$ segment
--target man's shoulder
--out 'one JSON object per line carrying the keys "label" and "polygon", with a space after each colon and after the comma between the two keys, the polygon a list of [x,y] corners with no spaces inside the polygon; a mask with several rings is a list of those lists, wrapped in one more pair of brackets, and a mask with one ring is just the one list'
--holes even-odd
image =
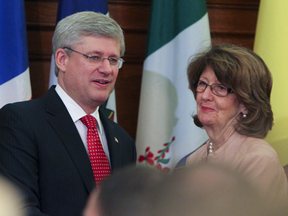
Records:
{"label": "man's shoulder", "polygon": [[23,112],[31,110],[31,111],[35,109],[38,106],[34,106],[38,104],[39,104],[39,99],[33,99],[33,100],[17,102],[7,104],[1,108],[0,112],[11,111],[16,111],[14,112],[20,111],[18,112]]}
{"label": "man's shoulder", "polygon": [[45,110],[45,101],[48,101],[46,102],[48,105],[49,101],[54,100],[53,98],[57,98],[57,94],[54,89],[49,89],[42,97],[25,101],[16,102],[7,104],[0,109],[0,113],[3,112],[10,112],[8,111],[16,112],[20,112],[24,114],[27,113],[33,113],[39,110]]}

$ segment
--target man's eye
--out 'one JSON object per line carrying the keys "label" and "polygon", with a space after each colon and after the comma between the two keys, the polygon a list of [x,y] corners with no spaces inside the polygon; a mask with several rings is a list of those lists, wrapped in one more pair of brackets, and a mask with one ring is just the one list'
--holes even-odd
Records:
{"label": "man's eye", "polygon": [[118,59],[114,58],[108,58],[110,63],[113,64],[114,64],[118,63]]}
{"label": "man's eye", "polygon": [[99,60],[101,58],[98,56],[91,56],[89,57],[93,60]]}

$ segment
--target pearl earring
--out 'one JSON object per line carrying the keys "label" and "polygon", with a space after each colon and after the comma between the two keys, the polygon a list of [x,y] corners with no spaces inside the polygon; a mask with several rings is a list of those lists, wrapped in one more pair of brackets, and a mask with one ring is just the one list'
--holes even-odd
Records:
{"label": "pearl earring", "polygon": [[243,118],[246,118],[248,116],[245,114],[243,114]]}

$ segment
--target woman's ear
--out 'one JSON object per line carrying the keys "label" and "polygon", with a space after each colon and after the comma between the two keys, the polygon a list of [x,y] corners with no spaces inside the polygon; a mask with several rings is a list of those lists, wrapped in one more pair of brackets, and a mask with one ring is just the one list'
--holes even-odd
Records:
{"label": "woman's ear", "polygon": [[248,111],[246,107],[241,103],[240,106],[240,111],[243,115],[247,115],[248,113]]}
{"label": "woman's ear", "polygon": [[66,60],[68,57],[67,53],[63,50],[65,49],[60,48],[56,51],[55,56],[55,63],[59,69],[60,71],[65,72],[66,72]]}

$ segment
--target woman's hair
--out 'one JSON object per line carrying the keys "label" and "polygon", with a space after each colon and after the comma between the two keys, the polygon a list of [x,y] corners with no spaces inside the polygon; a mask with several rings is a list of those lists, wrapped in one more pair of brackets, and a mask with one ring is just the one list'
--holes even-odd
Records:
{"label": "woman's hair", "polygon": [[[273,127],[273,114],[270,103],[270,97],[272,86],[272,77],[268,68],[261,57],[249,49],[229,44],[218,44],[211,47],[206,51],[198,54],[189,61],[187,72],[188,76],[189,86],[193,93],[195,98],[197,94],[196,89],[199,78],[206,67],[210,67],[214,72],[219,82],[231,89],[236,96],[239,102],[243,104],[248,111],[247,118],[240,117],[234,129],[240,134],[260,138],[265,138],[268,132]],[[199,127],[203,127],[197,115],[193,116],[195,124]]]}
{"label": "woman's hair", "polygon": [[[66,17],[58,22],[52,39],[53,51],[54,55],[56,53],[57,49],[65,47],[72,47],[80,43],[83,36],[91,36],[108,38],[117,39],[120,43],[120,56],[123,56],[125,51],[124,35],[122,30],[115,20],[107,16],[100,13],[86,11],[84,12],[79,12]],[[55,64],[55,73],[58,77],[59,69]]]}

